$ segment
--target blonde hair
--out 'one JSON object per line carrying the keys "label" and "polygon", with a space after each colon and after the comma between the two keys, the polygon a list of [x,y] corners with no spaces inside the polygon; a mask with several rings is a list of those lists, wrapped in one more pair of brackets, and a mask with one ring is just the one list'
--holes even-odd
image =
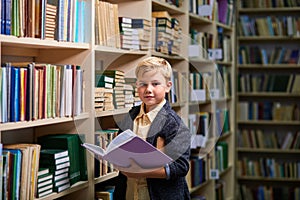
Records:
{"label": "blonde hair", "polygon": [[147,72],[155,70],[161,72],[161,74],[165,77],[166,81],[170,81],[171,80],[172,68],[168,61],[162,58],[152,56],[145,59],[139,63],[138,64],[136,68],[135,73],[135,74],[137,78],[140,72],[143,74]]}

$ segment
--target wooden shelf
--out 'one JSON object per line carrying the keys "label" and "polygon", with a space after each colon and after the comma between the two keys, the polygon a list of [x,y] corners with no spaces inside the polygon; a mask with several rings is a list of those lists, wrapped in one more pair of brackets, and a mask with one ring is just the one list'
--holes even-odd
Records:
{"label": "wooden shelf", "polygon": [[245,153],[262,153],[275,154],[273,153],[280,154],[300,154],[300,150],[296,149],[275,149],[259,148],[248,148],[242,147],[238,147],[236,148],[238,152]]}
{"label": "wooden shelf", "polygon": [[295,183],[299,184],[300,183],[300,179],[292,178],[277,178],[273,177],[275,178],[259,177],[243,176],[241,176],[237,178],[239,179],[237,180],[242,181],[247,181],[264,182],[271,182],[288,183],[288,182],[290,183],[297,184]]}
{"label": "wooden shelf", "polygon": [[208,180],[204,182],[199,185],[192,188],[190,188],[190,192],[191,194],[207,186],[211,181],[212,180]]}
{"label": "wooden shelf", "polygon": [[106,181],[115,177],[118,176],[119,172],[117,171],[113,172],[112,172],[102,176],[94,179],[94,184],[96,184]]}
{"label": "wooden shelf", "polygon": [[152,11],[167,11],[169,14],[174,15],[185,14],[185,10],[183,8],[179,8],[174,5],[173,5],[159,1],[160,0],[152,0]]}
{"label": "wooden shelf", "polygon": [[300,11],[300,7],[274,7],[270,8],[239,8],[239,14],[257,14],[261,13],[266,14],[275,14],[279,12],[283,13],[298,12]]}
{"label": "wooden shelf", "polygon": [[48,195],[44,197],[39,198],[35,198],[35,200],[50,200],[57,199],[61,197],[65,196],[74,192],[82,190],[88,188],[89,184],[87,181],[85,182],[78,182],[70,187],[70,188],[59,193],[57,193],[55,192]]}
{"label": "wooden shelf", "polygon": [[121,109],[110,110],[106,111],[102,111],[98,113],[97,112],[95,117],[101,117],[110,116],[124,114],[129,113],[127,112],[131,109],[129,108],[125,108]]}
{"label": "wooden shelf", "polygon": [[41,119],[33,121],[26,121],[14,122],[4,123],[0,124],[0,131],[6,131],[20,129],[36,127],[45,125],[58,124],[67,122],[71,122],[75,120],[79,120],[86,119],[90,116],[89,115],[88,113],[84,113],[79,116],[74,117],[61,117],[53,118]]}
{"label": "wooden shelf", "polygon": [[191,13],[189,13],[190,23],[195,24],[213,24],[213,21],[204,17]]}
{"label": "wooden shelf", "polygon": [[236,38],[238,39],[237,40],[242,43],[247,42],[261,42],[265,43],[274,42],[278,42],[274,44],[277,44],[281,42],[288,42],[292,43],[295,42],[300,41],[300,37],[296,37],[280,36],[240,36]]}
{"label": "wooden shelf", "polygon": [[300,121],[281,121],[265,120],[247,120],[245,121],[239,120],[236,122],[240,125],[258,125],[265,126],[263,125],[272,126],[300,126]]}
{"label": "wooden shelf", "polygon": [[[10,35],[0,35],[0,39],[2,47],[3,46],[18,47],[29,48],[48,49],[56,49],[60,48],[71,49],[79,49],[86,50],[90,49],[90,44],[88,43],[83,43],[67,42],[52,40],[48,40],[46,39],[44,40],[36,38],[18,37]],[[1,54],[3,54],[2,51]]]}
{"label": "wooden shelf", "polygon": [[180,61],[185,60],[185,58],[181,56],[173,55],[169,55],[165,54],[155,51],[151,51],[151,55],[154,56],[160,57],[170,60],[176,60]]}

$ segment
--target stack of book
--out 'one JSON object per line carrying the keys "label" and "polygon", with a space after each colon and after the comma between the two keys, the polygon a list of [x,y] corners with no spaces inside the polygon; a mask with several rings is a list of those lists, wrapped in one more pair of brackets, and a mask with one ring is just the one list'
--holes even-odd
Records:
{"label": "stack of book", "polygon": [[172,18],[171,21],[171,25],[172,31],[171,40],[169,42],[169,54],[172,55],[179,55],[180,53],[180,48],[182,40],[182,29],[179,23],[178,19],[174,18]]}
{"label": "stack of book", "polygon": [[70,167],[70,158],[68,152],[68,150],[54,149],[42,149],[40,153],[40,159],[39,163],[40,163],[39,167],[48,167],[53,177],[53,190],[56,192],[60,192],[70,187],[69,169]]}
{"label": "stack of book", "polygon": [[139,18],[135,18],[133,19],[132,20],[132,28],[136,30],[138,33],[139,44],[140,48],[138,49],[143,50],[148,50],[150,49],[150,45],[149,41],[151,40],[151,21],[146,19]]}
{"label": "stack of book", "polygon": [[109,110],[113,110],[115,109],[113,101],[113,89],[106,88],[102,87],[99,87],[95,88],[95,110],[96,114],[100,112]]}
{"label": "stack of book", "polygon": [[113,88],[114,80],[114,79],[115,78],[104,75],[102,71],[96,71],[95,78],[95,86],[98,87],[111,88]]}
{"label": "stack of book", "polygon": [[51,173],[49,168],[39,168],[38,174],[37,185],[37,197],[40,198],[50,194],[53,192],[53,173]]}
{"label": "stack of book", "polygon": [[123,71],[117,70],[105,70],[104,72],[103,70],[103,75],[110,77],[114,79],[113,89],[114,93],[113,95],[114,103],[115,108],[118,109],[125,108],[125,99],[124,90],[125,78],[125,74]]}
{"label": "stack of book", "polygon": [[134,106],[139,105],[142,103],[141,99],[139,97],[136,85],[136,80],[137,80],[136,78],[132,78],[126,77],[125,79],[125,83],[128,84],[130,84],[133,88],[133,93],[132,91],[133,95],[134,102],[133,104]]}
{"label": "stack of book", "polygon": [[156,12],[152,12],[153,24],[155,28],[154,43],[154,48],[155,50],[164,54],[177,55],[179,55],[180,51],[180,47],[182,39],[182,30],[179,24],[179,22],[176,18],[172,18],[167,11],[154,11]]}
{"label": "stack of book", "polygon": [[133,86],[129,84],[125,84],[124,87],[125,104],[126,109],[127,108],[131,108],[134,104],[134,90]]}
{"label": "stack of book", "polygon": [[[82,142],[81,140],[86,140],[79,133],[71,134],[64,133],[66,134],[50,134],[42,136],[37,139],[39,144],[41,145],[42,149],[47,149],[49,152],[49,149],[56,149],[67,150],[69,158],[64,157],[60,159],[61,161],[60,167],[57,167],[58,164],[51,167],[51,169],[56,168],[52,171],[55,171],[69,167],[68,171],[69,177],[68,175],[70,186],[78,182],[87,180],[87,166],[86,153],[85,149],[81,146]],[[40,167],[49,167],[49,162],[52,163],[54,162],[40,160]],[[63,172],[59,173],[54,173],[54,177],[61,175]],[[57,187],[61,182],[61,185],[63,181],[58,183],[58,180],[56,183]],[[54,188],[55,192],[59,192],[58,188]],[[67,182],[65,179],[63,179],[65,184]],[[65,188],[69,185],[64,184]],[[58,162],[56,158],[55,160],[56,164]],[[60,188],[61,191],[64,188]],[[43,154],[40,155],[43,156]]]}
{"label": "stack of book", "polygon": [[122,49],[133,50],[139,50],[140,48],[139,34],[137,29],[134,29],[132,26],[132,18],[126,17],[119,17],[119,23],[120,35],[121,47]]}

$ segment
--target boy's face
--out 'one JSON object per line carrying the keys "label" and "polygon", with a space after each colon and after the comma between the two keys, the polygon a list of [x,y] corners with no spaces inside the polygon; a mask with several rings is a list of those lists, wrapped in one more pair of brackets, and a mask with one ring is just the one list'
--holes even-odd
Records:
{"label": "boy's face", "polygon": [[144,103],[146,106],[146,112],[148,112],[155,108],[160,102],[162,102],[165,97],[165,93],[169,92],[172,84],[170,81],[166,81],[165,77],[158,71],[150,71],[143,73],[139,73],[137,79],[137,83],[138,93],[140,98]]}

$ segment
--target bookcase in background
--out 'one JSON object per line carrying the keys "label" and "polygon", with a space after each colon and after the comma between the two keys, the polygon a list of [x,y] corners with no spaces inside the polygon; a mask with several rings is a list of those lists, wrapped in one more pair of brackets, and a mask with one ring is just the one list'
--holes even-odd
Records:
{"label": "bookcase in background", "polygon": [[[191,178],[192,182],[191,195],[196,199],[234,199],[234,170],[235,158],[234,154],[235,116],[234,104],[235,100],[234,76],[235,72],[234,63],[234,36],[233,13],[234,6],[233,2],[220,0],[221,1],[190,1],[189,8],[189,28],[191,40],[189,42],[189,75],[191,86],[191,94],[189,106],[189,123],[196,141],[192,146]],[[198,179],[197,167],[199,166],[205,177]]]}
{"label": "bookcase in background", "polygon": [[299,93],[298,86],[300,52],[299,47],[299,2],[293,1],[278,1],[274,2],[264,1],[244,1],[240,1],[237,5],[237,47],[236,51],[237,57],[237,109],[237,126],[238,130],[236,150],[237,156],[237,177],[238,189],[240,198],[251,195],[262,196],[269,198],[287,198],[287,193],[292,200],[299,194],[299,124]]}

